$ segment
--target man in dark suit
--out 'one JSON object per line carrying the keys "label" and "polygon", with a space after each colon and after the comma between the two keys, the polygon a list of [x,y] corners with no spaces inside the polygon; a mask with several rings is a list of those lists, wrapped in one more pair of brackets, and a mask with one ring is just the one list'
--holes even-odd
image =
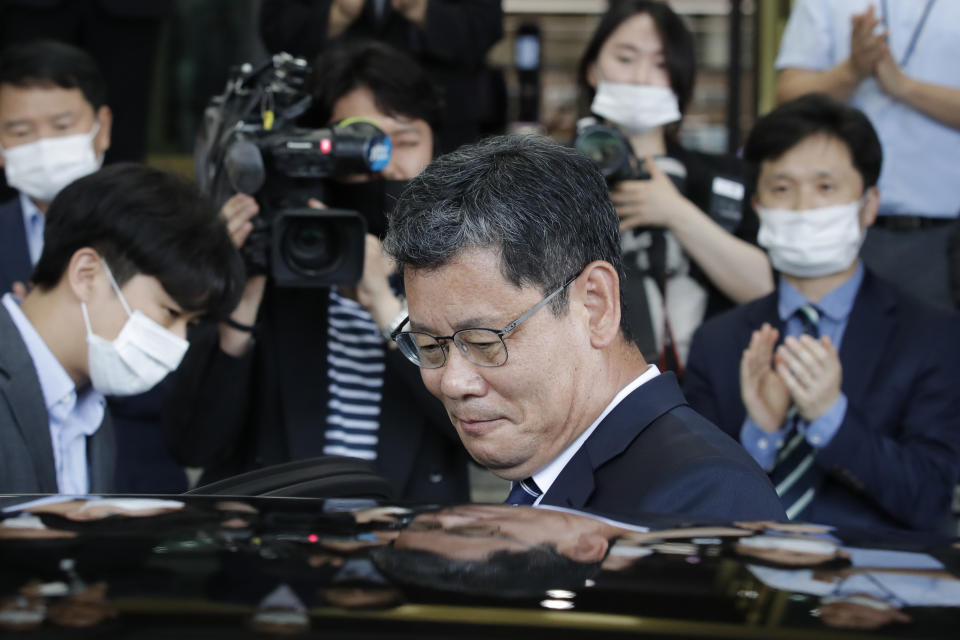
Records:
{"label": "man in dark suit", "polygon": [[932,309],[901,294],[862,266],[858,253],[866,229],[876,217],[880,195],[876,187],[882,160],[881,145],[871,124],[861,112],[821,95],[811,95],[784,104],[757,122],[745,146],[745,157],[756,169],[756,205],[761,222],[759,238],[781,276],[777,292],[726,313],[701,327],[694,339],[685,380],[685,392],[692,406],[740,441],[771,475],[790,517],[822,523],[862,528],[903,528],[933,530],[945,520],[958,476],[960,453],[960,321],[954,313]]}
{"label": "man in dark suit", "polygon": [[404,192],[391,219],[384,245],[402,269],[409,303],[409,321],[393,334],[400,349],[420,370],[427,388],[442,401],[468,452],[494,473],[514,483],[509,501],[602,510],[627,515],[657,512],[708,518],[730,519],[768,514],[773,520],[785,517],[769,482],[754,462],[719,430],[686,406],[674,376],[646,363],[622,321],[620,291],[622,268],[617,216],[600,173],[590,160],[563,146],[538,138],[498,137],[438,158]]}
{"label": "man in dark suit", "polygon": [[10,292],[15,282],[25,286],[33,266],[39,258],[43,244],[44,214],[57,193],[71,181],[97,170],[110,143],[112,114],[105,102],[106,88],[97,66],[88,54],[70,45],[51,41],[38,41],[8,47],[0,56],[0,165],[4,168],[8,184],[19,192],[18,196],[0,205],[0,292]]}
{"label": "man in dark suit", "polygon": [[169,174],[142,166],[119,164],[80,179],[65,188],[48,209],[44,250],[32,277],[33,288],[22,301],[7,292],[0,306],[0,469],[0,492],[40,492],[80,494],[113,490],[116,448],[114,432],[105,409],[104,395],[123,396],[145,392],[176,367],[186,350],[186,323],[202,314],[221,315],[233,308],[240,294],[242,265],[221,218],[193,186]]}
{"label": "man in dark suit", "polygon": [[[390,482],[398,499],[445,504],[469,500],[468,459],[440,404],[426,391],[418,374],[382,335],[402,313],[402,298],[389,282],[393,266],[379,248],[391,197],[430,162],[434,149],[433,129],[440,117],[439,91],[413,60],[383,43],[361,40],[330,49],[313,65],[314,119],[330,127],[348,118],[369,119],[392,138],[393,152],[388,165],[375,175],[355,176],[349,181],[325,180],[315,195],[327,205],[359,210],[367,222],[365,263],[360,283],[332,288],[283,288],[265,275],[251,275],[240,303],[216,334],[197,341],[179,372],[166,409],[180,459],[185,465],[205,467],[204,483],[266,466],[322,455],[344,455],[367,460]],[[251,196],[240,194],[229,199],[223,208],[237,245],[245,245],[260,207]]]}

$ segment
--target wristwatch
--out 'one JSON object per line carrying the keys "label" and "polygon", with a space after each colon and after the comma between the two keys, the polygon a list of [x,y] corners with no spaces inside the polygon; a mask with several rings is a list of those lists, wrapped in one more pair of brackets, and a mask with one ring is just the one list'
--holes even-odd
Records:
{"label": "wristwatch", "polygon": [[397,315],[395,316],[381,332],[383,337],[387,342],[391,341],[393,332],[397,330],[404,322],[408,316],[408,305],[405,297],[400,296],[401,308]]}

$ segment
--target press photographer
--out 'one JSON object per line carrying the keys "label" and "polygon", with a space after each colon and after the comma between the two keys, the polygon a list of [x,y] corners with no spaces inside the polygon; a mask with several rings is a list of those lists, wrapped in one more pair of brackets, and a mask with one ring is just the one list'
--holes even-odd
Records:
{"label": "press photographer", "polygon": [[767,257],[755,244],[757,224],[745,193],[739,160],[731,156],[700,153],[684,148],[679,140],[680,123],[693,95],[695,66],[693,37],[679,16],[665,3],[642,0],[627,0],[612,4],[600,22],[580,62],[579,81],[586,111],[596,117],[581,127],[575,146],[598,164],[611,185],[610,194],[621,220],[626,279],[621,282],[628,322],[646,360],[681,375],[693,332],[706,316],[772,291],[773,281]]}
{"label": "press photographer", "polygon": [[[365,235],[362,274],[355,286],[280,286],[275,273],[251,275],[240,304],[215,334],[196,339],[177,375],[176,388],[168,403],[168,424],[182,464],[206,467],[203,483],[264,466],[325,454],[352,456],[368,460],[392,483],[398,499],[443,503],[468,500],[467,457],[441,404],[425,390],[419,372],[396,350],[388,347],[384,335],[406,315],[401,295],[391,284],[393,265],[382,252],[378,235],[383,233],[394,194],[431,162],[442,106],[439,91],[415,62],[384,44],[359,40],[330,49],[317,59],[301,93],[310,97],[311,108],[297,119],[296,126],[339,133],[338,124],[369,121],[390,138],[393,149],[386,167],[371,164],[366,171],[335,172],[317,181],[318,191],[298,191],[314,209],[271,209],[273,200],[241,194],[228,199],[222,209],[236,244],[244,247],[272,219],[270,250],[278,246],[277,220],[310,213],[317,221],[334,208],[353,209],[372,232]],[[268,189],[272,178],[270,153],[260,144]],[[278,121],[282,109],[275,107],[274,130],[292,126]]]}

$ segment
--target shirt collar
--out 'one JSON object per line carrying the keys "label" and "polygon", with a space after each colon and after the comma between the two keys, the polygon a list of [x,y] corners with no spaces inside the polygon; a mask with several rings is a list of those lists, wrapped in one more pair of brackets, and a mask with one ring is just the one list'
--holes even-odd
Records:
{"label": "shirt collar", "polygon": [[539,503],[569,461],[577,452],[606,416],[631,393],[640,386],[660,374],[658,369],[654,364],[649,364],[643,373],[628,384],[618,393],[594,422],[572,443],[551,462],[541,470],[532,475],[533,479],[537,486],[542,492],[535,504]]}
{"label": "shirt collar", "polygon": [[33,200],[23,192],[19,192],[19,200],[25,226],[28,230],[32,228],[31,221],[37,217],[35,216],[42,216],[43,214]]}
{"label": "shirt collar", "polygon": [[[857,294],[864,278],[864,268],[862,262],[858,261],[857,267],[853,275],[827,294],[819,301],[815,303],[821,314],[837,322],[841,321],[848,317],[852,309]],[[785,322],[795,314],[800,307],[811,302],[781,275],[778,300],[778,313],[781,319]]]}
{"label": "shirt collar", "polygon": [[[8,293],[2,297],[2,303],[9,313],[20,334],[33,362],[40,384],[48,414],[56,414],[59,419],[63,418],[77,407],[85,415],[93,417],[104,404],[102,396],[91,388],[81,397],[77,398],[75,384],[21,309],[17,300],[12,294]],[[99,425],[98,421],[90,426],[93,433]]]}

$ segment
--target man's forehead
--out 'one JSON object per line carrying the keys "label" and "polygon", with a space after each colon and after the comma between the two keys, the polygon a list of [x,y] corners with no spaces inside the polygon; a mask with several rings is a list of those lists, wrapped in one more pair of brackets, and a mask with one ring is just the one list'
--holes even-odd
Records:
{"label": "man's forehead", "polygon": [[60,113],[93,113],[93,106],[87,100],[79,88],[66,89],[53,84],[43,85],[17,86],[5,83],[0,85],[0,117],[6,119],[24,117],[46,117]]}
{"label": "man's forehead", "polygon": [[814,134],[801,140],[777,157],[765,159],[760,165],[760,179],[773,175],[800,174],[807,175],[857,173],[849,147],[843,140],[824,134]]}

